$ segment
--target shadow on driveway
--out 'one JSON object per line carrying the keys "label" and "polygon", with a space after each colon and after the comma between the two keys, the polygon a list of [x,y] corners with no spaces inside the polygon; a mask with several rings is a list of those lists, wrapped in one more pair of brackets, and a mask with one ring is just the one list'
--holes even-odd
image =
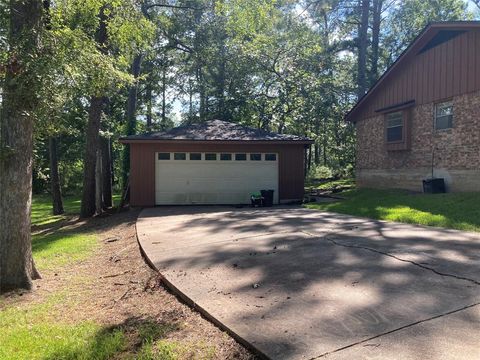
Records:
{"label": "shadow on driveway", "polygon": [[378,221],[293,207],[279,207],[268,209],[234,209],[226,207],[167,207],[143,210],[137,223],[139,241],[148,258],[173,286],[236,335],[272,359],[352,358],[352,351],[358,359],[387,358],[391,359],[480,358],[477,344],[480,333],[479,290],[480,236],[476,234]]}

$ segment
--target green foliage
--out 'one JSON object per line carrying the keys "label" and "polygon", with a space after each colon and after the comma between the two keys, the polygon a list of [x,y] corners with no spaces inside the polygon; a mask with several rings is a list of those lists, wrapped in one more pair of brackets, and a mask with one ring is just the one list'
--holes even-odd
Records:
{"label": "green foliage", "polygon": [[[41,86],[34,88],[41,103],[34,110],[35,119],[34,188],[37,193],[44,192],[49,188],[48,138],[52,136],[58,137],[60,177],[63,193],[76,194],[82,189],[84,145],[89,99],[94,94],[109,98],[101,124],[102,133],[111,137],[114,174],[122,173],[122,148],[116,139],[127,132],[126,115],[128,88],[135,84],[137,91],[136,132],[167,130],[180,122],[191,123],[217,118],[268,130],[307,136],[316,141],[308,154],[309,174],[314,177],[318,166],[329,168],[335,178],[352,176],[355,160],[355,130],[353,124],[343,122],[344,116],[356,100],[359,14],[357,0],[298,1],[286,0],[173,0],[167,4],[181,7],[176,9],[148,0],[139,3],[131,0],[66,0],[51,3],[51,28],[41,34],[40,52],[33,54],[27,66],[32,66]],[[473,16],[463,0],[405,1],[383,2],[379,38],[378,73],[369,76],[370,83],[394,61],[426,24],[433,21],[469,19]],[[0,63],[6,63],[8,46],[6,39],[9,28],[9,12],[7,4],[1,4],[0,10]],[[105,44],[97,44],[96,37],[102,10],[106,18],[108,38]],[[140,76],[136,79],[130,74],[133,58],[140,55],[142,59]],[[369,29],[368,67],[373,68],[373,34]],[[369,23],[372,27],[373,11],[371,7]],[[149,129],[146,125],[147,118],[152,124]],[[121,188],[115,176],[116,188]]]}
{"label": "green foliage", "polygon": [[460,230],[480,232],[480,211],[477,205],[480,200],[480,193],[466,193],[430,194],[412,193],[407,191],[395,190],[361,189],[353,190],[342,193],[346,200],[333,203],[314,203],[305,205],[309,208],[329,211],[376,219],[456,229]]}
{"label": "green foliage", "polygon": [[307,178],[310,179],[315,180],[328,179],[333,177],[333,171],[329,168],[325,166],[319,165],[321,166],[312,167],[309,171]]}
{"label": "green foliage", "polygon": [[473,15],[468,9],[468,2],[461,0],[433,0],[429,1],[409,0],[404,0],[390,15],[385,21],[389,25],[385,28],[384,43],[384,66],[389,66],[401,53],[405,48],[420,32],[428,23],[439,21],[466,20],[473,20]]}

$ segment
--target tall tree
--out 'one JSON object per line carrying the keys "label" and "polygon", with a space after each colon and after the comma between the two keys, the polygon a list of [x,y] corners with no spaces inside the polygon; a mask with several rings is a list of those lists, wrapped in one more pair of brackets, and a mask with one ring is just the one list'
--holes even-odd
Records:
{"label": "tall tree", "polygon": [[[100,149],[100,142],[99,133],[103,108],[106,102],[106,96],[100,92],[98,92],[90,97],[90,106],[88,114],[88,122],[86,136],[86,142],[84,162],[84,175],[82,199],[80,217],[90,217],[94,215],[97,207],[96,204],[96,176],[97,154]],[[106,55],[107,29],[107,22],[106,7],[102,6],[99,13],[99,24],[96,33],[95,40],[100,51]]]}
{"label": "tall tree", "polygon": [[51,186],[53,214],[55,215],[59,215],[64,213],[63,203],[62,199],[60,181],[58,163],[58,154],[57,137],[49,137],[49,149],[50,171],[50,180]]}
{"label": "tall tree", "polygon": [[369,88],[377,80],[378,76],[379,49],[380,41],[380,35],[384,0],[373,0],[372,7],[372,30],[371,53],[371,61],[369,81]]}
{"label": "tall tree", "polygon": [[43,9],[41,0],[10,0],[9,14],[10,18],[8,41],[8,62],[5,67],[5,78],[2,97],[2,110],[0,118],[0,292],[18,288],[31,289],[32,279],[38,276],[34,266],[32,257],[30,223],[32,180],[32,158],[34,113],[38,104],[37,91],[41,85],[41,77],[36,63],[41,55],[40,50],[43,27],[42,18]]}
{"label": "tall tree", "polygon": [[[128,89],[128,93],[126,115],[126,135],[131,135],[135,134],[136,130],[137,118],[136,120],[137,110],[138,86],[138,79],[140,75],[143,54],[139,53],[134,56],[130,70],[135,82],[131,84]],[[128,174],[130,170],[130,148],[127,146],[124,151],[123,176],[123,181],[124,187],[127,182]]]}
{"label": "tall tree", "polygon": [[359,0],[359,5],[358,3],[360,17],[360,21],[358,27],[358,37],[357,42],[358,50],[357,63],[358,61],[357,70],[357,98],[361,98],[365,93],[367,89],[367,58],[368,36],[369,13],[370,7],[370,0]]}

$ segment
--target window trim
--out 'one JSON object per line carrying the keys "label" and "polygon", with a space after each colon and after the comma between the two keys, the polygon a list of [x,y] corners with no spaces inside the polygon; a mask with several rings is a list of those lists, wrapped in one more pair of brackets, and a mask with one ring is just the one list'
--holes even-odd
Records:
{"label": "window trim", "polygon": [[[276,162],[278,160],[278,156],[277,153],[265,153],[264,157],[265,161],[272,162]],[[270,155],[274,155],[275,157],[276,158],[272,160],[268,159],[268,155],[269,157]]]}
{"label": "window trim", "polygon": [[[171,159],[171,153],[169,152],[158,152],[157,155],[157,161],[170,161]],[[167,158],[161,159],[160,156],[161,154],[166,155],[168,155],[168,160]]]}
{"label": "window trim", "polygon": [[[220,153],[220,159],[218,160],[223,161],[232,161],[233,159],[232,153]],[[227,159],[222,159],[223,154],[224,155],[227,155],[231,158]]]}
{"label": "window trim", "polygon": [[[249,153],[248,160],[254,162],[258,162],[262,161],[262,153]],[[259,155],[259,159],[254,159],[252,158],[256,155]]]}
{"label": "window trim", "polygon": [[[247,161],[248,159],[247,153],[235,153],[234,156],[234,161]],[[243,156],[246,158],[242,159],[238,159],[237,156],[242,156],[243,158]]]}
{"label": "window trim", "polygon": [[[218,161],[219,157],[218,155],[219,155],[218,153],[214,153],[210,152],[211,153],[205,153],[204,160],[207,161]],[[208,155],[213,155],[216,157],[213,159],[207,159]]]}
{"label": "window trim", "polygon": [[[453,99],[449,99],[447,100],[443,100],[434,104],[434,110],[433,108],[434,117],[433,126],[435,131],[446,131],[450,130],[454,128],[454,120],[455,108],[454,104]],[[448,117],[451,116],[451,122],[450,127],[442,128],[438,128],[437,125],[437,119],[440,118]],[[451,113],[452,114],[439,116],[437,114],[437,109],[443,105],[443,106],[447,105],[447,106],[452,108]]]}
{"label": "window trim", "polygon": [[[404,143],[405,141],[405,128],[406,124],[405,120],[406,114],[404,110],[398,110],[386,113],[385,113],[384,117],[385,135],[385,140],[386,144],[397,144]],[[399,140],[388,141],[388,129],[392,128],[396,128],[394,127],[402,127],[402,132],[401,130],[402,138]],[[389,116],[398,113],[402,114],[401,115],[401,125],[393,126],[389,127],[388,124]]]}
{"label": "window trim", "polygon": [[[176,161],[186,161],[187,159],[187,153],[185,152],[174,152],[173,155],[174,153],[173,160]],[[183,153],[184,157],[183,159],[178,159],[177,160],[176,155],[182,155]]]}
{"label": "window trim", "polygon": [[[190,154],[189,152],[188,159],[190,161],[202,161],[203,159],[202,153],[196,152],[191,152]],[[192,155],[200,155],[200,158],[198,159],[192,159]]]}

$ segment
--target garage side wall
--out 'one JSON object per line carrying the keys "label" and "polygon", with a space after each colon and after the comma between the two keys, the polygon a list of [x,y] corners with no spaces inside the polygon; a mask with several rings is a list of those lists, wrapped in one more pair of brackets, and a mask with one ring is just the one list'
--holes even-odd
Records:
{"label": "garage side wall", "polygon": [[148,207],[155,206],[155,152],[247,152],[278,153],[279,169],[279,198],[280,202],[299,200],[303,198],[304,192],[304,153],[305,149],[303,144],[287,144],[281,145],[271,144],[206,144],[184,143],[139,143],[135,144],[130,144],[131,149],[130,194],[130,202],[132,206],[137,206]]}

